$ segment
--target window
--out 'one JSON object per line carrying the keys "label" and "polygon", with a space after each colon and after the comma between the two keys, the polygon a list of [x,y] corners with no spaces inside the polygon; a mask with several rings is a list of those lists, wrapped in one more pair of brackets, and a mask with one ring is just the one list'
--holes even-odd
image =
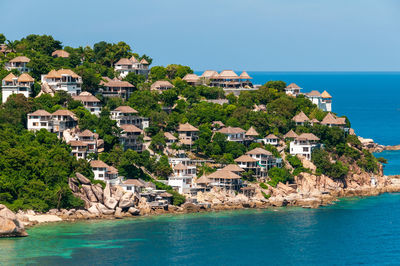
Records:
{"label": "window", "polygon": [[103,177],[103,174],[99,174],[99,177]]}
{"label": "window", "polygon": [[33,122],[33,126],[38,126],[38,122]]}
{"label": "window", "polygon": [[309,152],[309,148],[307,147],[303,147],[303,152]]}
{"label": "window", "polygon": [[132,187],[131,186],[127,186],[127,190],[132,190]]}

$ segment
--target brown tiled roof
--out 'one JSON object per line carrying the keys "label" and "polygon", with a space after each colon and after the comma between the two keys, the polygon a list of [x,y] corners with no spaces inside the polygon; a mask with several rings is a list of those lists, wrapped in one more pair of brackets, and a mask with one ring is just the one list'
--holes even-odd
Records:
{"label": "brown tiled roof", "polygon": [[220,133],[225,134],[236,134],[245,133],[246,131],[241,128],[237,127],[226,127],[224,128],[223,128],[217,131]]}
{"label": "brown tiled roof", "polygon": [[199,76],[198,76],[195,74],[186,74],[183,79],[184,80],[188,82],[197,82],[199,80]]}
{"label": "brown tiled roof", "polygon": [[118,174],[118,170],[114,167],[113,166],[109,166],[107,170],[107,173],[112,174]]}
{"label": "brown tiled roof", "polygon": [[257,136],[259,135],[256,130],[252,127],[248,128],[250,129],[244,134],[247,136]]}
{"label": "brown tiled roof", "polygon": [[27,73],[22,73],[18,78],[18,80],[16,81],[21,82],[34,82],[34,79]]}
{"label": "brown tiled roof", "polygon": [[185,170],[189,168],[181,163],[179,163],[172,168],[175,170]]}
{"label": "brown tiled roof", "polygon": [[259,154],[268,155],[272,155],[272,153],[271,152],[266,150],[262,148],[257,147],[259,148],[255,148],[252,150],[247,152],[246,154],[249,155],[255,155]]}
{"label": "brown tiled roof", "polygon": [[314,90],[308,93],[306,93],[307,96],[316,97],[322,96],[321,95],[319,92],[319,91]]}
{"label": "brown tiled roof", "polygon": [[116,79],[109,79],[108,77],[106,78],[102,77],[107,81],[103,81],[103,79],[100,83],[100,85],[107,87],[128,88],[133,88],[134,86],[128,82],[127,81],[123,81]]}
{"label": "brown tiled roof", "polygon": [[154,90],[156,90],[162,87],[168,88],[172,88],[175,87],[168,81],[160,80],[155,82],[151,85],[151,89]]}
{"label": "brown tiled roof", "polygon": [[57,50],[52,53],[53,58],[54,56],[63,58],[67,58],[71,55],[69,53],[63,50]]}
{"label": "brown tiled roof", "polygon": [[248,155],[243,155],[239,157],[234,160],[236,162],[257,162],[257,160]]}
{"label": "brown tiled roof", "polygon": [[60,109],[51,114],[54,116],[69,116],[75,119],[77,119],[74,113],[68,110]]}
{"label": "brown tiled roof", "polygon": [[252,79],[252,77],[250,77],[246,71],[244,71],[240,74],[239,78],[242,79]]}
{"label": "brown tiled roof", "polygon": [[299,89],[300,88],[297,84],[293,83],[289,84],[286,88],[292,88]]}
{"label": "brown tiled roof", "polygon": [[285,140],[287,138],[296,138],[299,136],[292,130],[291,130],[285,134],[284,136]]}
{"label": "brown tiled roof", "polygon": [[223,168],[220,170],[224,170],[234,172],[242,172],[245,170],[243,169],[237,165],[235,164],[230,164],[228,165],[227,165]]}
{"label": "brown tiled roof", "polygon": [[34,112],[29,114],[29,115],[34,116],[50,116],[52,115],[48,112],[44,110],[40,109],[41,110],[38,110]]}
{"label": "brown tiled roof", "polygon": [[197,128],[188,123],[184,123],[186,124],[179,124],[179,126],[177,130],[178,132],[182,132],[189,131],[195,132],[200,131]]}
{"label": "brown tiled roof", "polygon": [[268,139],[279,139],[276,135],[272,134],[270,134],[264,138]]}
{"label": "brown tiled roof", "polygon": [[91,131],[87,129],[85,130],[84,131],[79,133],[78,136],[81,137],[89,137],[94,136],[94,133]]}
{"label": "brown tiled roof", "polygon": [[12,82],[13,80],[13,79],[17,78],[13,73],[9,73],[4,79],[3,77],[3,81]]}
{"label": "brown tiled roof", "polygon": [[128,179],[124,181],[123,180],[123,184],[128,185],[133,185],[137,187],[145,187],[145,186],[140,180],[136,179]]}
{"label": "brown tiled roof", "polygon": [[78,75],[70,69],[62,69],[58,70],[51,70],[46,76],[46,78],[60,78],[64,75],[68,75],[74,78],[80,78],[80,76]]}
{"label": "brown tiled roof", "polygon": [[164,137],[168,139],[169,140],[177,140],[177,138],[169,132],[164,132]]}
{"label": "brown tiled roof", "polygon": [[118,111],[124,113],[138,113],[138,111],[137,111],[131,107],[129,106],[120,106],[115,109],[114,110],[114,111]]}
{"label": "brown tiled roof", "polygon": [[133,65],[133,62],[127,58],[122,58],[116,63],[114,64],[116,65]]}
{"label": "brown tiled roof", "polygon": [[72,96],[73,99],[78,101],[87,102],[100,102],[100,100],[94,96],[89,92],[83,92],[81,93],[77,96]]}
{"label": "brown tiled roof", "polygon": [[108,168],[109,166],[107,164],[100,160],[94,160],[90,161],[90,163],[91,167],[102,168]]}
{"label": "brown tiled roof", "polygon": [[71,146],[77,147],[82,146],[87,146],[88,144],[81,141],[76,140],[72,140],[67,143]]}
{"label": "brown tiled roof", "polygon": [[322,98],[332,98],[332,97],[325,89],[324,91],[321,95]]}
{"label": "brown tiled roof", "polygon": [[299,140],[306,140],[319,141],[320,139],[318,137],[311,133],[303,133],[296,138]]}
{"label": "brown tiled roof", "polygon": [[211,180],[205,175],[202,176],[195,181],[197,184],[207,184],[211,183]]}
{"label": "brown tiled roof", "polygon": [[201,76],[201,77],[208,78],[209,78],[215,75],[219,75],[217,74],[219,73],[213,70],[208,70],[204,71],[202,75]]}
{"label": "brown tiled roof", "polygon": [[28,57],[24,56],[18,56],[9,61],[11,63],[17,63],[21,62],[22,63],[26,63],[30,62],[30,59]]}
{"label": "brown tiled roof", "polygon": [[222,170],[217,170],[217,171],[212,173],[209,175],[208,176],[209,179],[238,179],[242,178],[238,175],[230,171]]}
{"label": "brown tiled roof", "polygon": [[310,121],[308,117],[307,118],[307,114],[306,116],[302,110],[301,112],[292,118],[293,121],[299,123],[309,122]]}
{"label": "brown tiled roof", "polygon": [[121,125],[120,128],[123,129],[124,132],[128,132],[135,133],[140,132],[138,133],[143,133],[143,131],[139,128],[133,125],[129,124],[123,124],[125,125]]}

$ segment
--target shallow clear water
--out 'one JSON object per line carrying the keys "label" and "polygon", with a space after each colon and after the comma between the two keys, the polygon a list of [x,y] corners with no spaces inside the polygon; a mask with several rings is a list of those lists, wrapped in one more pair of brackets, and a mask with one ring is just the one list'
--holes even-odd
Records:
{"label": "shallow clear water", "polygon": [[250,210],[143,218],[131,220],[69,223],[61,223],[30,228],[28,238],[0,240],[0,264],[26,264],[30,263],[45,265],[55,264],[154,265],[230,265],[259,264],[287,265],[378,264],[397,264],[400,252],[400,209],[398,205],[400,201],[400,194],[385,194],[377,197],[345,199],[335,205],[318,209],[282,208],[275,210]]}

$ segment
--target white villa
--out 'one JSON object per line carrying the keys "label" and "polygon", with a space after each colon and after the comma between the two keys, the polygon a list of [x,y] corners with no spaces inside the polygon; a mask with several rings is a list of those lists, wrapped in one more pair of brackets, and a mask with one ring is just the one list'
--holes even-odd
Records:
{"label": "white villa", "polygon": [[71,129],[76,127],[78,123],[78,119],[76,117],[74,113],[68,110],[62,110],[61,109],[52,113],[53,127],[53,132],[57,133],[58,137],[62,139],[64,130]]}
{"label": "white villa", "polygon": [[305,157],[306,159],[311,160],[311,155],[313,150],[320,147],[320,145],[318,142],[320,139],[313,134],[311,133],[303,133],[290,142],[290,154],[293,155],[300,155]]}
{"label": "white villa", "polygon": [[264,138],[264,140],[265,144],[269,144],[275,146],[277,146],[279,143],[279,139],[276,135],[272,134],[270,134]]}
{"label": "white villa", "polygon": [[260,168],[258,165],[258,160],[248,155],[242,155],[234,160],[238,165],[241,168],[247,172],[252,171],[255,176],[260,176]]}
{"label": "white villa", "polygon": [[118,181],[118,171],[117,169],[113,167],[108,165],[102,161],[98,160],[94,160],[90,162],[91,167],[94,174],[94,179],[96,180],[100,180],[109,183],[116,184]]}
{"label": "white villa", "polygon": [[71,95],[79,95],[81,92],[82,78],[71,70],[69,69],[61,69],[59,70],[52,70],[47,74],[41,76],[41,81],[44,86],[48,86],[54,91],[64,91]]}
{"label": "white villa", "polygon": [[126,81],[122,81],[116,78],[112,79],[111,79],[107,77],[102,77],[103,80],[100,83],[101,87],[98,91],[105,97],[119,97],[124,99],[128,99],[133,92],[135,87],[133,85]]}
{"label": "white villa", "polygon": [[148,118],[139,116],[137,111],[129,106],[120,106],[110,112],[111,118],[111,119],[117,121],[117,125],[121,127],[123,125],[133,125],[143,130],[149,127],[149,120]]}
{"label": "white villa", "polygon": [[101,107],[100,100],[94,96],[89,92],[83,92],[76,96],[72,96],[73,99],[81,102],[88,111],[92,114],[99,116],[101,111]]}
{"label": "white villa", "polygon": [[296,124],[297,125],[302,125],[302,126],[306,124],[307,123],[311,122],[307,115],[306,116],[302,110],[299,114],[295,115],[292,119]]}
{"label": "white villa", "polygon": [[189,193],[191,188],[193,187],[193,180],[196,176],[196,166],[192,165],[186,165],[181,162],[175,165],[173,165],[173,173],[168,179],[168,185],[172,187],[182,194],[187,193]]}
{"label": "white villa", "polygon": [[22,94],[27,98],[30,96],[31,92],[31,86],[33,85],[34,81],[34,80],[29,74],[25,73],[22,74],[18,77],[13,74],[14,73],[9,73],[2,81],[2,102],[5,103],[10,95],[15,94]]}
{"label": "white villa", "polygon": [[312,101],[312,103],[316,104],[318,107],[319,108],[324,111],[331,112],[332,110],[332,97],[326,90],[322,93],[319,93],[319,91],[313,90],[313,91],[303,94]]}
{"label": "white villa", "polygon": [[271,168],[275,166],[279,166],[277,163],[277,159],[273,157],[272,153],[262,148],[256,148],[252,150],[247,152],[246,155],[248,155],[254,159],[257,160],[257,163],[260,168],[260,170],[261,176],[265,176],[268,170]]}
{"label": "white villa", "polygon": [[168,81],[162,80],[161,80],[154,82],[151,86],[151,90],[156,91],[158,91],[160,93],[163,91],[174,88],[174,86]]}
{"label": "white villa", "polygon": [[300,92],[302,88],[300,88],[297,84],[293,83],[292,83],[288,85],[285,89],[286,94],[289,95],[296,96],[300,94],[302,92]]}
{"label": "white villa", "polygon": [[5,63],[5,68],[9,71],[16,69],[22,73],[27,72],[31,71],[30,70],[27,66],[27,65],[30,61],[30,59],[28,57],[24,56],[17,56],[9,61],[8,63]]}
{"label": "white villa", "polygon": [[72,152],[71,150],[72,155],[76,157],[78,159],[86,159],[88,154],[88,144],[78,140],[72,140],[67,143],[71,146]]}
{"label": "white villa", "polygon": [[28,116],[27,123],[27,128],[28,130],[37,131],[41,129],[44,129],[50,132],[53,132],[53,125],[52,114],[44,110],[38,110],[34,112],[27,115]]}
{"label": "white villa", "polygon": [[115,64],[115,71],[120,73],[120,77],[122,78],[126,77],[129,73],[134,72],[132,73],[144,75],[147,77],[150,71],[149,68],[149,64],[147,60],[143,59],[139,62],[133,55],[130,59],[126,58],[122,58],[116,63]]}
{"label": "white villa", "polygon": [[230,171],[220,169],[215,172],[214,172],[207,176],[207,177],[210,182],[209,186],[210,185],[214,187],[217,187],[228,190],[239,190],[242,184],[240,176]]}
{"label": "white villa", "polygon": [[145,188],[145,184],[139,180],[137,179],[128,179],[124,181],[120,182],[122,183],[117,184],[124,189],[126,191],[136,193],[140,193]]}
{"label": "white villa", "polygon": [[228,141],[232,141],[236,142],[243,143],[245,139],[245,135],[246,131],[244,129],[237,127],[225,127],[217,131],[218,132],[225,135],[226,135]]}

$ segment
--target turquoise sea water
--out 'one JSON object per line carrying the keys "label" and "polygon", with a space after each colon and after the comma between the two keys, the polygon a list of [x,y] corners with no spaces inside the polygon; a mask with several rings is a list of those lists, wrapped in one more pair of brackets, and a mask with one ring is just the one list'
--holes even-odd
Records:
{"label": "turquoise sea water", "polygon": [[66,223],[38,226],[30,229],[28,238],[0,240],[0,264],[20,264],[61,265],[68,264],[91,265],[242,265],[289,265],[398,264],[400,251],[400,210],[399,206],[400,194],[385,194],[377,197],[345,199],[335,205],[318,209],[282,208],[274,210],[250,210],[142,218],[127,220],[92,222]]}
{"label": "turquoise sea water", "polygon": [[[63,223],[37,226],[29,230],[29,238],[0,240],[0,264],[28,264],[51,265],[55,264],[124,265],[242,265],[255,264],[286,265],[399,264],[400,258],[400,194],[385,194],[377,197],[344,199],[335,205],[319,209],[284,208],[273,210],[250,210],[143,218],[128,220]],[[399,99],[400,73],[350,73],[250,72],[256,84],[278,79],[296,83],[306,91],[327,89],[333,97],[333,110],[340,115],[345,114],[350,118],[353,127],[359,135],[373,139],[382,144],[389,145],[400,144],[400,103]],[[400,174],[400,151],[377,154],[388,159],[389,163],[385,168],[385,174]]]}

